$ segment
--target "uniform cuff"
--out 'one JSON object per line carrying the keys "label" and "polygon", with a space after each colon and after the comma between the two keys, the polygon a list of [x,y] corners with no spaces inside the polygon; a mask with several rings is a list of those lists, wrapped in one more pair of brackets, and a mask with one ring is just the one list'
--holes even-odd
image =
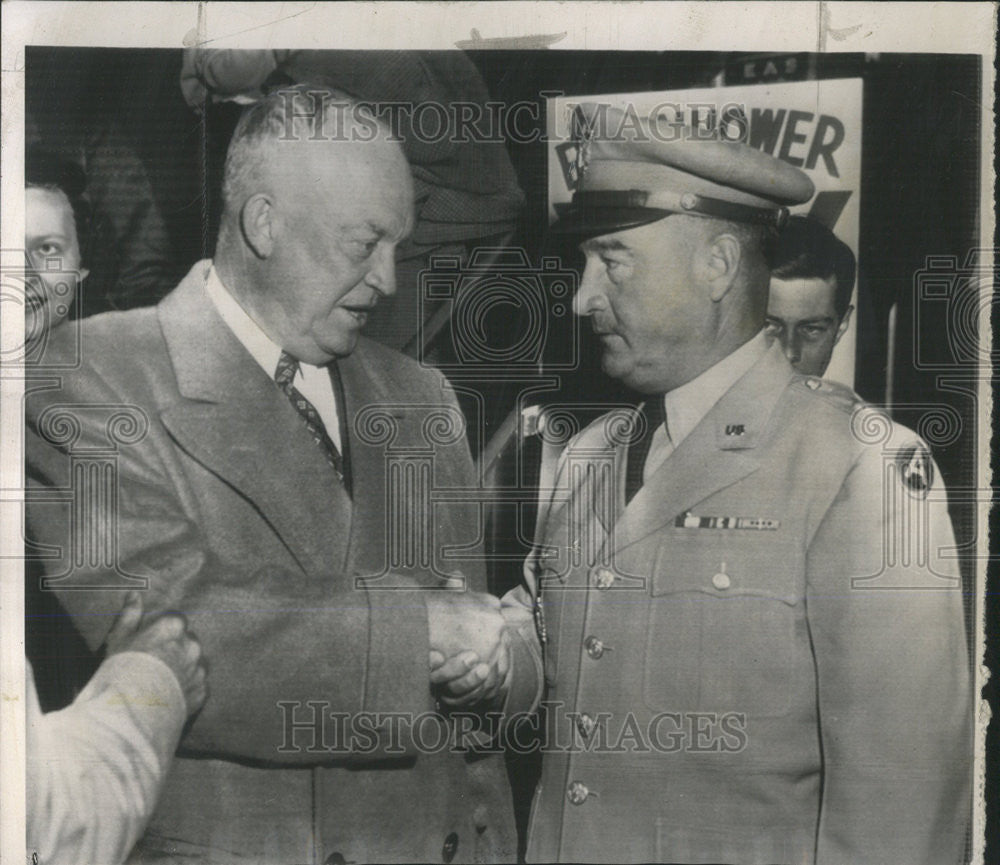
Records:
{"label": "uniform cuff", "polygon": [[530,648],[524,636],[516,629],[508,628],[511,650],[511,672],[510,683],[503,708],[504,714],[508,722],[514,714],[527,714],[535,711],[540,703],[543,686],[543,671],[540,658],[537,653]]}

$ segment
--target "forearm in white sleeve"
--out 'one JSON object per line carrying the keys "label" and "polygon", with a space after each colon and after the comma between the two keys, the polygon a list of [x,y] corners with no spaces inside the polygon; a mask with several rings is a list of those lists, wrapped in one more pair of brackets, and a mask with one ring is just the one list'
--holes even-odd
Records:
{"label": "forearm in white sleeve", "polygon": [[27,668],[27,775],[26,788],[28,854],[37,853],[38,861],[47,865],[118,865],[123,862],[143,830],[155,805],[187,715],[181,686],[168,666],[148,653],[126,652],[108,657],[72,705],[56,712],[41,714],[30,664]]}

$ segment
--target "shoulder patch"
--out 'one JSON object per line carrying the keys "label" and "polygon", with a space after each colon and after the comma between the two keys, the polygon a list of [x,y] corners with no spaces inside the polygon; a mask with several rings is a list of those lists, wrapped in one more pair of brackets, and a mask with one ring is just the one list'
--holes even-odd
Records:
{"label": "shoulder patch", "polygon": [[920,499],[925,499],[934,482],[934,462],[928,449],[922,442],[914,441],[899,449],[896,458],[896,465],[900,480],[911,496]]}

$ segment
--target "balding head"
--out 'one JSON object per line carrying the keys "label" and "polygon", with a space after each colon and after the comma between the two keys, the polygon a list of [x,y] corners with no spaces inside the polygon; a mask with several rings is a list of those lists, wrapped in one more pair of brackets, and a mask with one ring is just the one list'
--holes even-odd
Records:
{"label": "balding head", "polygon": [[237,127],[227,157],[223,189],[224,209],[215,263],[226,286],[271,338],[302,361],[319,364],[353,350],[358,330],[379,298],[395,292],[394,249],[412,228],[413,182],[400,145],[381,124],[356,104],[327,89],[302,85],[273,93],[247,111]]}

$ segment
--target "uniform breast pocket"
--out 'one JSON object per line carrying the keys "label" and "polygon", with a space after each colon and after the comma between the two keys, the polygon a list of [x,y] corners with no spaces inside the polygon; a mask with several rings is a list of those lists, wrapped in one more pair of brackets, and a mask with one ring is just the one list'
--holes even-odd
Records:
{"label": "uniform breast pocket", "polygon": [[647,622],[643,688],[645,702],[656,711],[736,712],[755,717],[777,717],[788,713],[797,651],[796,630],[802,612],[799,591],[805,556],[774,533],[733,530],[675,529],[661,543],[654,562]]}

